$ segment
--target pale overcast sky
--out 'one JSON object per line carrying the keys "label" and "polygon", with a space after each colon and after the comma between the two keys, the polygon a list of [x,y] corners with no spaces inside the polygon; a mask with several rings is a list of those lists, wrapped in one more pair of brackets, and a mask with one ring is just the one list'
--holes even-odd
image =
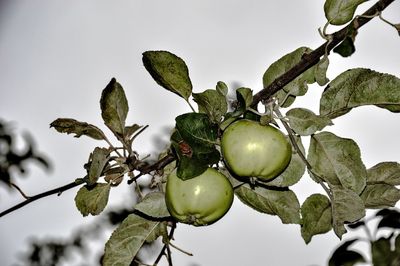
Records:
{"label": "pale overcast sky", "polygon": [[[113,76],[124,86],[130,106],[128,122],[151,126],[139,137],[136,148],[141,155],[156,154],[167,140],[166,129],[172,127],[176,116],[191,109],[180,98],[156,85],[142,65],[141,54],[147,50],[169,50],[186,60],[196,93],[212,87],[221,79],[231,86],[247,86],[258,92],[262,86],[262,75],[270,64],[285,54],[301,46],[318,47],[323,41],[316,30],[324,25],[323,1],[305,0],[301,1],[221,0],[186,1],[180,0],[157,1],[55,0],[0,0],[0,118],[13,122],[17,132],[29,131],[36,141],[40,150],[51,158],[53,171],[48,173],[33,165],[27,178],[18,179],[18,184],[31,195],[68,183],[85,174],[82,166],[98,142],[85,138],[75,139],[70,136],[59,134],[49,127],[50,122],[60,117],[70,117],[102,126],[99,105],[101,91]],[[174,265],[230,266],[255,265],[283,266],[288,265],[324,265],[334,247],[340,243],[333,233],[314,237],[310,245],[304,245],[299,226],[282,224],[278,218],[254,212],[235,198],[233,209],[221,220],[212,226],[201,228],[179,225],[175,237],[175,244],[195,254],[192,258],[174,251]],[[38,201],[0,219],[0,264],[7,266],[17,262],[17,253],[26,250],[29,237],[66,236],[75,228],[93,221],[91,217],[84,219],[76,209],[73,200],[77,189]],[[370,167],[381,161],[400,161],[399,148],[400,116],[378,108],[359,108],[346,117],[335,120],[335,126],[327,129],[343,137],[353,138],[359,143],[366,166]],[[400,76],[400,56],[398,50],[400,39],[395,30],[376,19],[360,30],[356,41],[357,53],[346,59],[332,54],[328,75],[331,79],[340,72],[352,67],[366,67]],[[311,85],[309,95],[299,99],[297,105],[318,112],[318,98],[323,88]],[[305,176],[294,189],[302,203],[309,194],[322,190]],[[22,201],[20,195],[0,187],[0,211]],[[110,193],[111,204],[116,205],[123,202],[128,189],[125,183]],[[400,4],[397,0],[383,15],[399,24]],[[364,10],[376,1],[368,1],[359,11]]]}

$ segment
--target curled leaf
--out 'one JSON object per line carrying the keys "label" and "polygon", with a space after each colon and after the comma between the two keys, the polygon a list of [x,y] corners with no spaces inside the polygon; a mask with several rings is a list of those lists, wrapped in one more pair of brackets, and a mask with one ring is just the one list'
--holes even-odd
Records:
{"label": "curled leaf", "polygon": [[85,122],[81,122],[74,119],[68,118],[60,118],[53,121],[50,125],[50,127],[54,127],[59,133],[75,134],[74,137],[78,138],[83,135],[90,137],[97,140],[103,140],[104,138],[104,134],[100,129],[93,125]]}

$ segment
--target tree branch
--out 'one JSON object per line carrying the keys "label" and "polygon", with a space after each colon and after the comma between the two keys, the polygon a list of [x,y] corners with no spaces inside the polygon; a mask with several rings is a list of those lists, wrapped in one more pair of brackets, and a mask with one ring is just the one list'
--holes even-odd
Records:
{"label": "tree branch", "polygon": [[349,32],[359,29],[373,18],[377,14],[382,11],[396,0],[380,0],[360,16],[356,16],[346,27],[330,35],[331,40],[327,41],[309,54],[304,55],[300,62],[283,74],[277,78],[268,86],[254,95],[252,105],[253,109],[260,101],[269,99],[273,95],[280,90],[286,85],[308,69],[317,64],[322,56],[325,55],[325,52],[329,52],[346,38]]}
{"label": "tree branch", "polygon": [[30,197],[24,201],[0,213],[0,217],[4,216],[7,214],[19,209],[28,204],[39,199],[55,194],[59,195],[63,192],[70,189],[80,185],[84,182],[82,181],[75,181],[73,182],[68,184],[51,190],[35,195]]}

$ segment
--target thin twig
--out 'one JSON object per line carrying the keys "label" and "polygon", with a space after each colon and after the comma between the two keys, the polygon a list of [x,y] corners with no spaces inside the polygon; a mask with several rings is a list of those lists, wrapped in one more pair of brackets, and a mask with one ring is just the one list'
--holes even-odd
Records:
{"label": "thin twig", "polygon": [[[163,255],[165,255],[165,252],[167,249],[169,242],[173,237],[176,226],[176,225],[174,222],[171,228],[170,233],[169,232],[167,243],[165,243],[158,256],[155,261],[153,265],[156,266],[160,261]],[[171,260],[170,256],[169,254],[169,259],[167,260]]]}
{"label": "thin twig", "polygon": [[358,16],[344,28],[330,35],[332,38],[308,54],[305,54],[299,63],[277,78],[269,85],[254,95],[252,104],[250,105],[254,108],[261,100],[266,100],[280,90],[286,85],[310,68],[318,63],[320,59],[325,53],[330,51],[345,39],[349,32],[360,28],[372,19],[371,17],[378,12],[380,12],[396,0],[380,0],[374,5],[360,16]]}
{"label": "thin twig", "polygon": [[288,134],[290,140],[296,151],[301,159],[305,164],[308,170],[314,177],[317,181],[320,186],[324,189],[331,201],[333,200],[332,192],[330,190],[325,184],[320,176],[314,172],[312,167],[310,163],[308,161],[298,145],[295,137],[292,131],[292,130],[288,124],[283,118],[282,113],[278,110],[280,109],[276,109],[275,112],[277,116],[281,118],[280,120],[284,126]]}
{"label": "thin twig", "polygon": [[19,209],[28,204],[39,199],[55,194],[59,195],[63,192],[70,189],[80,185],[85,182],[81,181],[75,181],[73,182],[68,184],[51,190],[35,195],[30,197],[24,201],[0,213],[0,217],[4,216],[7,214]]}
{"label": "thin twig", "polygon": [[10,182],[9,184],[15,188],[25,199],[29,199],[30,197],[25,194],[19,186],[18,186],[14,183]]}

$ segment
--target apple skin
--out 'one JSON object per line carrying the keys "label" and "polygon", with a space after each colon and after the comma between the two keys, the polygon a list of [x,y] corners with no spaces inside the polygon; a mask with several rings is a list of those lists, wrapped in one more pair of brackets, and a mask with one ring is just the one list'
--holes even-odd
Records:
{"label": "apple skin", "polygon": [[166,204],[170,213],[176,220],[180,222],[197,226],[209,225],[215,222],[224,216],[230,208],[233,202],[234,194],[232,186],[230,182],[223,174],[212,168],[208,168],[205,172],[198,176],[187,180],[181,180],[177,175],[175,170],[167,177],[166,192]]}
{"label": "apple skin", "polygon": [[221,136],[221,148],[225,163],[230,170],[239,177],[256,177],[264,181],[268,181],[274,178],[284,171],[291,159],[292,153],[292,148],[290,144],[283,133],[274,127],[269,125],[264,126],[255,121],[243,119],[235,122],[228,126]]}

